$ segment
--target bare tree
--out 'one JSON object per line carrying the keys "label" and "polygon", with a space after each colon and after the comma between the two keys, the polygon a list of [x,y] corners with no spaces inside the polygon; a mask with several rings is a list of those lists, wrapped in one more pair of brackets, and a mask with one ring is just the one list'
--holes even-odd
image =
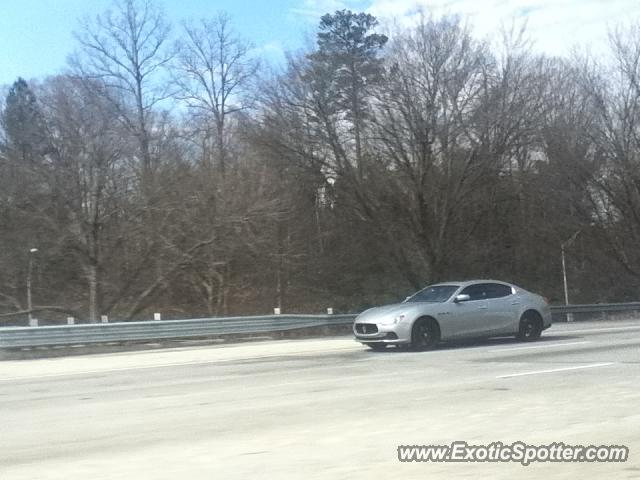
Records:
{"label": "bare tree", "polygon": [[498,250],[507,250],[510,255],[500,254],[501,258],[508,258],[504,273],[514,276],[514,280],[537,264],[535,258],[540,255],[540,241],[536,234],[540,230],[539,205],[538,196],[540,187],[536,181],[540,169],[546,163],[544,134],[548,113],[552,105],[551,97],[554,87],[552,80],[554,70],[559,61],[535,54],[524,24],[518,28],[514,25],[509,29],[503,30],[493,65],[488,72],[482,89],[483,101],[476,115],[473,139],[477,145],[484,143],[487,148],[485,152],[498,162],[502,183],[511,183],[507,187],[503,187],[499,202],[511,211],[498,220],[505,223],[504,235],[508,240],[498,243]]}
{"label": "bare tree", "polygon": [[378,104],[379,170],[389,176],[387,183],[381,175],[376,182],[387,192],[373,211],[385,211],[384,203],[392,200],[393,210],[386,213],[387,218],[394,218],[410,232],[409,242],[396,252],[415,287],[425,280],[438,280],[447,271],[454,252],[473,234],[483,208],[476,192],[484,191],[485,202],[491,202],[492,174],[497,173],[498,159],[488,151],[489,147],[483,139],[479,140],[474,123],[484,100],[483,89],[490,64],[485,47],[472,39],[470,33],[457,18],[431,19],[424,18],[416,27],[397,36],[391,46],[389,72],[385,84],[380,90]]}
{"label": "bare tree", "polygon": [[578,84],[595,121],[585,125],[581,135],[589,147],[581,161],[573,163],[574,176],[585,183],[590,208],[581,210],[583,222],[594,222],[600,228],[593,231],[599,236],[607,251],[637,282],[640,277],[640,256],[637,251],[637,245],[640,240],[640,35],[640,25],[636,24],[626,28],[618,27],[609,34],[613,61],[607,65],[585,57],[576,62]]}
{"label": "bare tree", "polygon": [[44,87],[43,98],[52,145],[50,157],[54,168],[43,171],[52,191],[51,201],[63,214],[52,217],[40,216],[40,221],[47,223],[55,235],[57,244],[53,252],[77,264],[82,271],[87,284],[88,316],[90,322],[96,322],[102,310],[102,292],[119,243],[116,239],[123,237],[126,226],[122,224],[122,212],[131,175],[124,163],[129,146],[115,119],[118,113],[113,104],[107,101],[100,82],[93,83],[73,77],[58,77],[50,80]]}
{"label": "bare tree", "polygon": [[163,68],[172,57],[165,47],[169,33],[169,26],[165,20],[163,11],[151,0],[116,0],[114,10],[109,10],[92,20],[85,17],[81,25],[81,29],[74,34],[80,46],[80,52],[71,57],[71,64],[83,77],[103,82],[114,103],[119,109],[119,118],[137,140],[142,164],[143,178],[149,175],[153,168],[153,157],[151,145],[154,106],[166,97],[168,93],[159,78]]}
{"label": "bare tree", "polygon": [[248,94],[258,68],[258,61],[250,55],[250,44],[238,38],[231,28],[229,15],[221,12],[212,20],[202,20],[198,22],[184,23],[185,38],[177,42],[174,66],[174,81],[178,88],[177,98],[185,102],[196,118],[200,118],[206,126],[212,121],[215,131],[216,156],[220,172],[224,176],[228,159],[227,146],[227,118],[231,115],[245,110],[251,103]]}

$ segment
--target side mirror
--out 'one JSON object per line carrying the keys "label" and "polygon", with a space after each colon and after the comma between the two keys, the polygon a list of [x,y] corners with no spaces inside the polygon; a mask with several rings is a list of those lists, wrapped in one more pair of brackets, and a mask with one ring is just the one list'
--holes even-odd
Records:
{"label": "side mirror", "polygon": [[467,294],[459,294],[454,298],[454,302],[456,303],[465,302],[470,300],[470,296]]}

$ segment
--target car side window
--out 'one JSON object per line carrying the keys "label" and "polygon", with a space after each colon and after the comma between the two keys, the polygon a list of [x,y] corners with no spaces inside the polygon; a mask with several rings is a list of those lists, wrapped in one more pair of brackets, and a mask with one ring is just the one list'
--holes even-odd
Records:
{"label": "car side window", "polygon": [[512,294],[512,290],[509,286],[501,284],[491,283],[493,284],[486,284],[486,288],[487,298],[500,298],[505,297]]}
{"label": "car side window", "polygon": [[461,294],[469,295],[470,301],[486,299],[487,298],[485,284],[474,284],[476,285],[471,285],[467,287],[462,290]]}

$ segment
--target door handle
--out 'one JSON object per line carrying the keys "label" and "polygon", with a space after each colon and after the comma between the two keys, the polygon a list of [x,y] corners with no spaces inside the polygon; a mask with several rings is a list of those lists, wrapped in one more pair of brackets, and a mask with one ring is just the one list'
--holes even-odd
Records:
{"label": "door handle", "polygon": [[511,305],[520,305],[520,302],[512,302]]}
{"label": "door handle", "polygon": [[484,310],[488,309],[488,306],[480,306],[477,308],[482,309],[486,309]]}

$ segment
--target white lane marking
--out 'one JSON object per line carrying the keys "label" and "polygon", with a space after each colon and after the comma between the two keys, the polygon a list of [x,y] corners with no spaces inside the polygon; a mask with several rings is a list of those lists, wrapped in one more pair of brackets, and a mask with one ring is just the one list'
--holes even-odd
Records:
{"label": "white lane marking", "polygon": [[575,345],[591,343],[590,341],[580,341],[576,342],[556,343],[543,345],[527,346],[509,347],[489,350],[490,353],[495,352],[499,352],[517,350],[525,350],[532,349],[549,348],[560,347],[572,345]]}
{"label": "white lane marking", "polygon": [[606,366],[614,365],[613,361],[608,363],[600,363],[580,366],[570,367],[566,367],[554,369],[543,370],[510,374],[498,376],[495,378],[502,378],[500,379],[540,374],[568,371],[583,369],[603,367]]}
{"label": "white lane marking", "polygon": [[560,333],[577,333],[600,332],[620,331],[629,330],[640,330],[640,325],[636,326],[622,327],[596,328],[577,330],[565,329],[559,330],[555,330],[555,332]]}

